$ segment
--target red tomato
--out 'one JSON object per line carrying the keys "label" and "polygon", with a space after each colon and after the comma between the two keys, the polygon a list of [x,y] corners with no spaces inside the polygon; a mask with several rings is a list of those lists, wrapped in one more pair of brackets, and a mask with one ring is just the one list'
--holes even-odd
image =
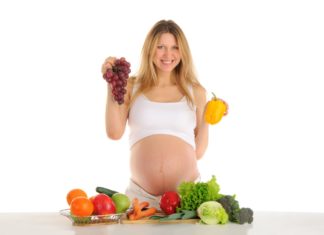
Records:
{"label": "red tomato", "polygon": [[160,207],[164,213],[165,212],[167,214],[171,214],[176,212],[176,208],[180,206],[180,198],[177,192],[172,191],[168,191],[163,194],[160,200]]}
{"label": "red tomato", "polygon": [[95,215],[99,215],[114,214],[116,213],[116,209],[115,205],[113,201],[108,195],[101,193],[100,193],[93,198],[94,212]]}

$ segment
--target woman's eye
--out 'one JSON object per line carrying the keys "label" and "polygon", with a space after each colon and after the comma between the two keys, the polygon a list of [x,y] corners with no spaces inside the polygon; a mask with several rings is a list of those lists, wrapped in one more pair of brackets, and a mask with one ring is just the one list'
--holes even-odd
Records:
{"label": "woman's eye", "polygon": [[[166,49],[167,47],[163,45],[159,45],[158,44],[157,49]],[[174,50],[179,50],[179,47],[177,46],[173,46],[169,49]]]}

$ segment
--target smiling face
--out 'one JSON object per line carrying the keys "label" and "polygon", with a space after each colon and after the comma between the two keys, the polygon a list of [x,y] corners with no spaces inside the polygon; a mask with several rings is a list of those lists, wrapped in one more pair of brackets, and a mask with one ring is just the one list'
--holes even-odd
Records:
{"label": "smiling face", "polygon": [[176,39],[173,34],[169,33],[163,33],[159,39],[157,45],[155,49],[155,53],[153,58],[153,62],[155,65],[158,71],[158,73],[171,73],[175,67],[180,63],[181,57],[178,45]]}

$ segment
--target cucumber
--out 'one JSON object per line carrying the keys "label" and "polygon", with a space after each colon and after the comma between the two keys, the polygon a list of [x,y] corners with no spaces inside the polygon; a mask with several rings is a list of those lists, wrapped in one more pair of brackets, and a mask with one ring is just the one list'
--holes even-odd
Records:
{"label": "cucumber", "polygon": [[109,196],[110,197],[112,197],[113,194],[118,193],[118,192],[107,188],[98,186],[97,188],[96,186],[96,192],[101,193],[103,193]]}

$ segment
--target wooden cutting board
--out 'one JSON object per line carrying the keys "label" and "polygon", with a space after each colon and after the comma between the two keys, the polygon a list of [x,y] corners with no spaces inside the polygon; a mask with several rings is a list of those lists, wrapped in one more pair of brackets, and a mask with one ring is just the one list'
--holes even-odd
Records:
{"label": "wooden cutting board", "polygon": [[[162,221],[153,219],[149,219],[149,217],[144,218],[137,220],[130,220],[125,216],[126,217],[122,217],[120,223],[123,224],[194,224],[199,222],[199,219],[184,219],[170,220]],[[157,213],[156,215],[158,215]]]}
{"label": "wooden cutting board", "polygon": [[121,222],[121,224],[194,224],[199,222],[199,219],[182,219],[172,220],[162,221],[150,219],[146,218],[148,219],[142,218],[144,219],[134,220],[122,219]]}

